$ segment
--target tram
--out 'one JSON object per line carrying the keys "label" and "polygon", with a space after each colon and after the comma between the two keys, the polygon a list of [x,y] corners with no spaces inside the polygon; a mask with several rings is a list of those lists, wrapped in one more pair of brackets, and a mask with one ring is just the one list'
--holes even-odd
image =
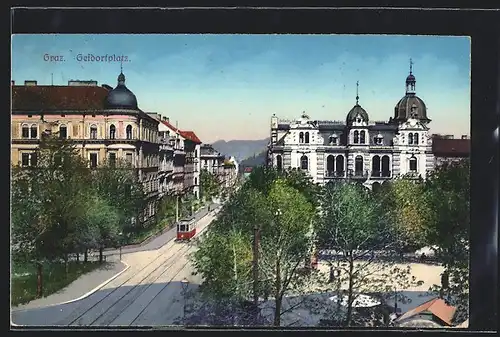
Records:
{"label": "tram", "polygon": [[194,217],[186,219],[184,219],[180,220],[177,224],[177,236],[176,240],[179,241],[188,241],[193,237],[195,236],[196,232],[196,226],[197,222],[196,222]]}

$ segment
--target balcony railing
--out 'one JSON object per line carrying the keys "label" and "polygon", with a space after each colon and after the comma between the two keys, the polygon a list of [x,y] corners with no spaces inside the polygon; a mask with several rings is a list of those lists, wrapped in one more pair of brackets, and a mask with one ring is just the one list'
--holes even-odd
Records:
{"label": "balcony railing", "polygon": [[325,177],[330,178],[345,178],[345,171],[326,171],[325,173]]}
{"label": "balcony railing", "polygon": [[391,171],[371,171],[371,178],[379,178],[383,179],[386,178],[390,178],[391,176]]}
{"label": "balcony railing", "polygon": [[349,177],[353,179],[367,179],[369,175],[369,171],[367,170],[349,170]]}

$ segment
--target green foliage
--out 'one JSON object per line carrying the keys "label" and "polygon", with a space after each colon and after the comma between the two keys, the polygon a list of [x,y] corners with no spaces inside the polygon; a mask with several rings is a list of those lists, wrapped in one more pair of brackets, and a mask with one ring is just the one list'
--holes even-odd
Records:
{"label": "green foliage", "polygon": [[200,197],[206,200],[210,201],[221,193],[221,188],[220,183],[216,175],[212,173],[205,169],[200,171]]}
{"label": "green foliage", "polygon": [[470,198],[470,171],[468,159],[456,163],[452,163],[438,168],[430,174],[425,184],[425,192],[432,206],[432,218],[428,225],[427,238],[430,243],[437,246],[436,255],[444,267],[449,276],[450,286],[447,290],[437,286],[432,289],[437,293],[442,293],[447,300],[457,307],[456,319],[461,322],[468,317],[469,259]]}

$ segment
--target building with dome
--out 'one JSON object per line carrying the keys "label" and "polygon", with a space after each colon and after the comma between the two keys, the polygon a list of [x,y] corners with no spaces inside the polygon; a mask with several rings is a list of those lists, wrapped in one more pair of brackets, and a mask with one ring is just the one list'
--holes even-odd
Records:
{"label": "building with dome", "polygon": [[146,209],[139,216],[140,222],[149,222],[154,218],[158,196],[158,181],[159,151],[158,128],[159,121],[140,109],[136,97],[125,85],[125,75],[120,71],[115,89],[107,85],[98,86],[96,81],[69,81],[67,86],[55,85],[38,85],[36,81],[25,81],[24,85],[17,85],[12,81],[12,113],[11,134],[12,138],[11,157],[13,165],[30,166],[36,165],[36,149],[43,134],[51,134],[72,140],[83,157],[87,159],[90,167],[96,168],[106,162],[112,163],[121,160],[128,162],[135,168],[147,195]]}
{"label": "building with dome", "polygon": [[271,131],[267,163],[280,169],[300,169],[308,172],[316,183],[324,184],[337,179],[350,179],[371,187],[400,175],[426,178],[426,173],[434,168],[434,157],[432,151],[432,138],[429,133],[427,109],[423,100],[416,95],[416,80],[412,70],[412,65],[410,61],[410,72],[405,81],[406,89],[404,97],[399,100],[394,109],[394,115],[386,121],[371,121],[368,112],[359,103],[359,94],[356,95],[356,103],[346,116],[346,120],[313,120],[304,112],[298,119],[290,120],[281,119],[274,115],[271,119]]}

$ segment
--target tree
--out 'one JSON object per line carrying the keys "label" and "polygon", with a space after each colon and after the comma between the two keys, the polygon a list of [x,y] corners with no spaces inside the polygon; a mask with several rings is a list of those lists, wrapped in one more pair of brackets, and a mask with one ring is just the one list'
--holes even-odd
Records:
{"label": "tree", "polygon": [[36,153],[37,165],[29,167],[17,167],[13,168],[12,185],[12,219],[13,245],[16,249],[13,255],[25,262],[35,262],[38,272],[38,295],[42,296],[42,262],[46,261],[52,261],[63,258],[68,267],[68,255],[77,247],[82,235],[86,230],[81,224],[86,212],[84,204],[90,192],[90,173],[85,162],[70,141],[51,137],[43,139]]}
{"label": "tree", "polygon": [[405,252],[414,251],[427,245],[426,234],[426,228],[431,216],[431,208],[424,192],[424,186],[423,181],[417,181],[403,177],[395,179],[382,188],[378,193],[376,191],[377,198],[382,201],[382,212],[389,212],[391,221],[394,226],[395,233],[399,236],[398,240],[400,244],[398,245],[401,254]]}
{"label": "tree", "polygon": [[381,202],[374,197],[371,191],[357,184],[347,183],[332,183],[325,186],[321,205],[322,211],[321,218],[317,225],[318,245],[322,248],[330,251],[334,257],[330,262],[331,271],[338,271],[333,287],[337,291],[338,299],[343,298],[343,286],[347,287],[346,294],[347,300],[345,313],[339,304],[335,320],[344,326],[352,326],[355,303],[360,295],[364,293],[375,293],[393,294],[395,289],[405,289],[411,286],[421,284],[416,279],[410,276],[411,272],[410,267],[398,266],[392,256],[391,252],[398,244],[397,238],[394,234],[389,217],[382,217]]}
{"label": "tree", "polygon": [[214,197],[218,196],[221,192],[221,188],[220,184],[216,175],[212,173],[205,169],[200,171],[200,197],[207,200],[211,200]]}
{"label": "tree", "polygon": [[429,224],[427,235],[429,242],[436,246],[436,256],[445,268],[444,273],[448,276],[449,286],[436,285],[432,290],[444,297],[448,302],[457,307],[456,320],[463,321],[468,317],[469,241],[470,213],[470,175],[469,160],[462,161],[441,166],[429,175],[425,185],[425,192],[432,206],[433,216]]}
{"label": "tree", "polygon": [[139,222],[138,218],[140,213],[145,208],[145,195],[143,186],[138,177],[136,170],[132,168],[130,164],[124,161],[120,160],[114,163],[105,162],[92,172],[92,183],[98,195],[117,211],[119,216],[119,227],[126,232],[133,232],[139,229],[133,226]]}
{"label": "tree", "polygon": [[272,291],[275,302],[274,325],[279,327],[281,322],[283,298],[292,289],[296,290],[304,286],[304,279],[303,274],[299,273],[300,267],[312,252],[313,242],[312,222],[315,212],[314,208],[300,192],[287,184],[286,180],[276,180],[271,187],[268,198],[268,202],[274,213],[270,222],[263,229],[260,243],[261,253],[261,267],[264,281]]}

